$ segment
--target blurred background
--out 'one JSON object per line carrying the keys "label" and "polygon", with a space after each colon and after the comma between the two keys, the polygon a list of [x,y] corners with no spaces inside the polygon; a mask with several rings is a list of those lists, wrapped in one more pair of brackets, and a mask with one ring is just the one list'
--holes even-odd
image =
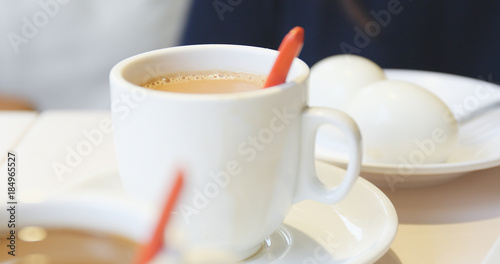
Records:
{"label": "blurred background", "polygon": [[146,0],[139,1],[125,0],[38,0],[18,1],[0,0],[0,109],[32,109],[41,111],[49,109],[110,109],[108,75],[112,66],[124,58],[146,51],[170,46],[207,43],[226,43],[251,45],[276,49],[286,33],[295,26],[304,26],[306,34],[305,44],[300,56],[309,66],[326,57],[337,54],[350,53],[366,57],[384,68],[418,69],[456,74],[500,83],[500,1],[404,0],[372,1],[350,0]]}

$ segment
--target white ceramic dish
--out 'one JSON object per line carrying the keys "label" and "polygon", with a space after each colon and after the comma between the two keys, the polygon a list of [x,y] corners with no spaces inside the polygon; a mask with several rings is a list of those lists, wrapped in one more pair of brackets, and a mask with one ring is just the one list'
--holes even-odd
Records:
{"label": "white ceramic dish", "polygon": [[[289,264],[316,263],[334,264],[345,263],[374,263],[387,252],[396,234],[398,223],[396,212],[390,200],[377,188],[366,180],[359,178],[349,195],[339,203],[332,205],[326,205],[311,201],[305,201],[294,206],[287,216],[283,225],[264,242],[260,252],[243,263],[261,264],[268,263],[285,263]],[[57,199],[75,204],[83,205],[86,209],[93,208],[98,211],[106,210],[95,217],[97,222],[112,226],[110,230],[123,233],[128,237],[137,240],[143,240],[145,234],[149,233],[151,223],[155,222],[156,217],[153,210],[136,202],[132,202],[123,192],[117,171],[112,170],[85,179],[61,192]],[[45,214],[41,222],[63,221],[65,225],[73,226],[84,223],[87,228],[93,224],[85,221],[81,214],[76,214],[69,212],[71,208],[67,206],[58,207],[65,212],[65,217],[58,217],[59,213]],[[326,184],[335,186],[340,182],[345,171],[336,167],[319,161],[316,167],[319,176]],[[48,208],[41,205],[31,205],[31,210],[42,212]],[[77,215],[76,224],[71,222],[71,215]],[[28,220],[29,209],[23,211]],[[118,213],[112,214],[114,208]],[[102,218],[109,214],[105,221]]]}
{"label": "white ceramic dish", "polygon": [[[391,164],[363,163],[361,175],[379,187],[401,188],[430,186],[444,183],[472,171],[494,167],[500,165],[500,122],[500,111],[495,110],[466,123],[460,127],[458,140],[452,154],[445,163],[433,164],[411,164],[407,163]],[[500,100],[500,87],[494,84],[480,80],[449,74],[411,70],[399,70],[389,69],[384,71],[388,79],[403,80],[418,84],[434,93],[445,102],[456,116],[462,116],[464,112],[472,111],[476,108]],[[316,155],[317,159],[343,167],[346,163],[345,148],[341,137],[335,136],[336,132],[322,129],[316,140]]]}

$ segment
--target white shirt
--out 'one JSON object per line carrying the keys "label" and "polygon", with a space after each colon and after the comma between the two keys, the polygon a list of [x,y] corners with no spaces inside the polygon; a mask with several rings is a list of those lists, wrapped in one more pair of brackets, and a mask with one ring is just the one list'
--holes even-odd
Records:
{"label": "white shirt", "polygon": [[0,0],[0,94],[17,95],[31,100],[39,110],[54,109],[109,109],[109,95],[108,74],[113,65],[125,58],[139,53],[178,44],[190,2],[183,0],[54,0],[22,1]]}

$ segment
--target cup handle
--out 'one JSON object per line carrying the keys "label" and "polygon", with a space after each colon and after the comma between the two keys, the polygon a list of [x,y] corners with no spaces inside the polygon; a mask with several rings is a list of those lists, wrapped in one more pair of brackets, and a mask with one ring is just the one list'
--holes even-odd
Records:
{"label": "cup handle", "polygon": [[[346,196],[357,179],[360,172],[362,156],[361,134],[358,127],[352,118],[343,112],[333,109],[317,107],[306,108],[302,114],[302,131],[300,163],[298,184],[296,188],[295,203],[308,199],[315,200],[327,204],[333,204],[338,202]],[[341,184],[333,188],[329,188],[320,181],[316,174],[314,153],[315,145],[315,140],[319,127],[323,125],[332,125],[341,129],[342,133],[346,135],[349,149],[349,160],[346,173]]]}

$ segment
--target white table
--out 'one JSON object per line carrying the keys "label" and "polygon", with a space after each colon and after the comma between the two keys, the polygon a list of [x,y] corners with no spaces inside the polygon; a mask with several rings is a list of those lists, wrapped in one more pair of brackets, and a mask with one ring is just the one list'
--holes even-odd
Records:
{"label": "white table", "polygon": [[[455,264],[464,263],[481,263],[500,234],[500,167],[470,173],[452,182],[431,188],[383,190],[393,203],[397,211],[400,223],[398,233],[390,250],[377,264],[446,263]],[[39,201],[51,196],[87,176],[116,167],[109,113],[98,111],[48,111],[43,113],[27,112],[0,112],[0,172],[6,171],[5,158],[8,150],[14,150],[18,158],[18,182],[25,195],[19,198],[20,201]],[[6,181],[1,180],[0,187],[4,190]]]}

